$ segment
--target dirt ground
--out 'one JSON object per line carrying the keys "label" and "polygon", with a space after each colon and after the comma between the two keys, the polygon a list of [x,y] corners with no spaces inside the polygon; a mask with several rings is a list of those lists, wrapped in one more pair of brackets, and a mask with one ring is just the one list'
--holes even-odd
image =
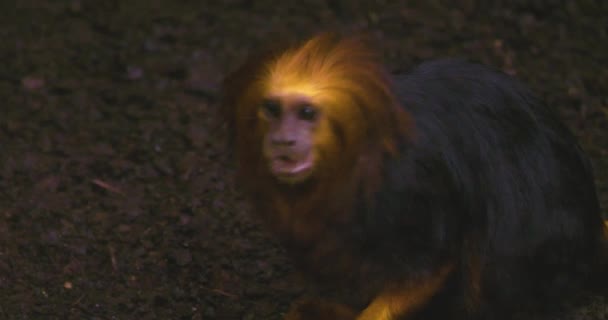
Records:
{"label": "dirt ground", "polygon": [[[277,34],[298,38],[325,28],[371,31],[377,38],[389,69],[406,69],[423,60],[448,56],[465,57],[501,68],[525,81],[549,102],[580,138],[596,169],[598,190],[605,212],[608,205],[608,1],[474,1],[393,1],[303,0],[299,1],[205,0],[75,0],[53,1],[17,0],[0,3],[0,255],[0,319],[280,319],[289,302],[305,291],[281,249],[251,216],[232,179],[234,167],[227,156],[223,131],[217,127],[216,100],[218,81],[252,50],[273,41]],[[608,299],[595,296],[583,305],[563,314],[563,319],[608,319]]]}

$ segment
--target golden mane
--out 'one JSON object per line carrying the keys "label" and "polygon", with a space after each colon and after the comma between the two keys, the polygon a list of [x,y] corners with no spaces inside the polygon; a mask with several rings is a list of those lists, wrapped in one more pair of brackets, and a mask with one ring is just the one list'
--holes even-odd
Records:
{"label": "golden mane", "polygon": [[357,147],[362,143],[383,143],[388,147],[401,129],[406,129],[403,123],[398,123],[400,110],[393,94],[389,77],[379,62],[376,54],[362,37],[342,37],[336,34],[326,33],[312,38],[301,45],[286,51],[268,65],[266,74],[261,77],[263,84],[262,90],[267,94],[285,94],[294,93],[306,96],[342,126],[344,137],[350,139],[353,147]]}
{"label": "golden mane", "polygon": [[330,33],[324,33],[284,50],[276,51],[250,58],[246,64],[226,79],[224,86],[222,109],[228,124],[239,167],[239,176],[248,189],[258,192],[270,188],[279,193],[285,191],[271,186],[260,150],[263,132],[257,122],[256,113],[263,98],[269,95],[296,94],[307,96],[334,124],[338,131],[330,133],[339,136],[344,145],[338,150],[325,150],[323,165],[327,165],[326,178],[319,182],[311,198],[304,200],[300,194],[298,200],[317,202],[328,196],[335,197],[336,188],[344,189],[345,197],[354,197],[346,189],[365,187],[364,193],[371,195],[381,181],[381,161],[387,156],[397,154],[397,146],[411,135],[411,125],[408,115],[399,105],[393,94],[390,77],[378,61],[378,57],[362,37],[346,37]]}

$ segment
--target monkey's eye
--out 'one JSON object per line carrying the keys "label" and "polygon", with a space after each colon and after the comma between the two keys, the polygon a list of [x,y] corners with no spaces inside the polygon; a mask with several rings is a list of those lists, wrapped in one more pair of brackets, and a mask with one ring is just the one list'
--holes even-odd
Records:
{"label": "monkey's eye", "polygon": [[279,118],[281,115],[281,108],[280,103],[274,100],[264,100],[261,107],[263,112],[265,113],[265,115],[271,118]]}
{"label": "monkey's eye", "polygon": [[317,117],[318,113],[316,109],[311,105],[303,105],[298,111],[298,118],[302,120],[309,121],[314,121]]}

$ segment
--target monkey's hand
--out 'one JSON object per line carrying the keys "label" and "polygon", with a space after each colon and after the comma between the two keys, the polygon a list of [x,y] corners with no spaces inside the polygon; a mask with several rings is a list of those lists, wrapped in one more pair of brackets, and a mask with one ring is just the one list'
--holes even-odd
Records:
{"label": "monkey's hand", "polygon": [[302,299],[293,304],[284,320],[355,320],[357,315],[355,311],[343,305],[314,299],[306,298],[308,299]]}

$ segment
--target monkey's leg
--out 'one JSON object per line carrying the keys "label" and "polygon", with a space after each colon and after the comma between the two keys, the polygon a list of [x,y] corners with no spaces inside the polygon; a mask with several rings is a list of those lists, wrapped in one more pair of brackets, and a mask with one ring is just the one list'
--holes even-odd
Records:
{"label": "monkey's leg", "polygon": [[373,300],[361,313],[355,320],[395,320],[400,319],[416,311],[430,300],[443,286],[453,268],[450,264],[441,268],[436,273],[410,283],[405,284],[401,287],[397,286],[392,286],[388,288]]}

